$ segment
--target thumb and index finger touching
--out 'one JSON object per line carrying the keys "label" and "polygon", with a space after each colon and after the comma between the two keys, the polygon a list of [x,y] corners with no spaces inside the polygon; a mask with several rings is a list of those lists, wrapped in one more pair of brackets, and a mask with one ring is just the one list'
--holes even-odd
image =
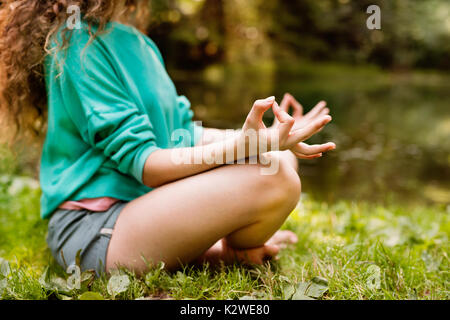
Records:
{"label": "thumb and index finger touching", "polygon": [[[262,129],[266,128],[263,122],[263,117],[265,112],[272,107],[272,109],[278,122],[277,126],[280,132],[280,138],[285,138],[289,140],[289,144],[295,145],[309,138],[318,132],[322,130],[325,125],[329,123],[332,119],[330,115],[326,114],[319,116],[306,126],[300,129],[298,129],[292,132],[291,131],[295,123],[295,119],[291,116],[281,107],[276,103],[274,95],[265,99],[256,100],[247,118],[246,125],[255,128]],[[297,112],[302,112],[303,109],[297,101]],[[283,100],[289,100],[291,96],[289,95]]]}
{"label": "thumb and index finger touching", "polygon": [[246,123],[252,126],[260,129],[265,128],[265,126],[263,122],[263,116],[266,111],[271,107],[272,107],[275,102],[275,98],[276,97],[272,96],[265,99],[256,100],[250,112],[247,117]]}

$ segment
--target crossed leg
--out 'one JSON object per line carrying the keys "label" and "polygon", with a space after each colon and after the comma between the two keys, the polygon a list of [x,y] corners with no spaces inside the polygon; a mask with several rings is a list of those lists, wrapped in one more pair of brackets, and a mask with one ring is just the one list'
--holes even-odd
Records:
{"label": "crossed leg", "polygon": [[123,266],[138,273],[144,272],[148,268],[147,263],[156,263],[162,260],[168,269],[173,269],[185,264],[193,262],[201,257],[220,240],[224,238],[224,245],[235,250],[261,248],[276,232],[296,205],[300,196],[301,184],[292,158],[281,154],[276,154],[279,158],[279,171],[273,175],[261,175],[262,164],[228,165],[162,186],[145,195],[130,202],[122,211],[116,223],[107,254],[106,265],[107,271]]}

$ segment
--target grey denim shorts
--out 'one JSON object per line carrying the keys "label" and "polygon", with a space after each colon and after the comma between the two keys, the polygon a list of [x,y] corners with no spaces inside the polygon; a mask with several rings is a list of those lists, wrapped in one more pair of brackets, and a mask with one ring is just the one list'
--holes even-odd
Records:
{"label": "grey denim shorts", "polygon": [[53,256],[56,260],[65,270],[70,266],[76,264],[77,251],[81,251],[81,270],[83,271],[92,269],[96,271],[97,276],[105,272],[106,256],[113,229],[117,219],[121,211],[128,202],[119,201],[112,206],[109,210],[101,212],[94,212],[87,210],[69,210],[59,209],[54,212],[49,220],[47,242]]}

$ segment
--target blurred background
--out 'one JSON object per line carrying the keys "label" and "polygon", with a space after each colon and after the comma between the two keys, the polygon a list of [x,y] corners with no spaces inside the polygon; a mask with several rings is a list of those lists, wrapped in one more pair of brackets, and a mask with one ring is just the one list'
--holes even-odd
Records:
{"label": "blurred background", "polygon": [[[280,103],[285,92],[291,92],[308,110],[321,100],[327,100],[334,121],[318,135],[311,139],[310,144],[333,140],[339,148],[321,159],[301,162],[300,167],[304,191],[310,196],[319,200],[332,201],[344,199],[380,202],[431,203],[450,205],[450,2],[443,0],[399,0],[393,1],[363,0],[151,0],[152,21],[147,34],[158,44],[179,93],[187,96],[192,103],[196,120],[202,120],[205,127],[240,128],[255,99],[275,95]],[[3,146],[0,164],[0,177],[4,173],[37,177],[37,166],[40,154],[40,146],[25,139],[15,146],[13,155]],[[381,30],[370,30],[366,27],[367,7],[373,3],[381,7]],[[267,113],[267,125],[274,116]]]}

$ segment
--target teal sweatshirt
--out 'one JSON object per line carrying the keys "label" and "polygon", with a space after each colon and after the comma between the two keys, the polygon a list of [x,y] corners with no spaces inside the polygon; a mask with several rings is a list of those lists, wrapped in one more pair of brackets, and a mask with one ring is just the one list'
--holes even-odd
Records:
{"label": "teal sweatshirt", "polygon": [[[134,28],[118,23],[109,23],[106,32],[101,34],[87,46],[90,37],[86,23],[80,30],[72,30],[68,48],[48,55],[45,62],[45,77],[48,100],[48,129],[41,158],[40,181],[42,191],[41,202],[41,218],[48,218],[63,201],[102,197],[111,197],[126,201],[132,200],[151,191],[142,181],[144,164],[151,153],[159,149],[193,146],[201,135],[201,127],[194,124],[189,101],[183,96],[179,96],[174,85],[166,71],[161,55],[154,42]],[[175,142],[172,138],[172,133],[179,128],[186,135]]]}

